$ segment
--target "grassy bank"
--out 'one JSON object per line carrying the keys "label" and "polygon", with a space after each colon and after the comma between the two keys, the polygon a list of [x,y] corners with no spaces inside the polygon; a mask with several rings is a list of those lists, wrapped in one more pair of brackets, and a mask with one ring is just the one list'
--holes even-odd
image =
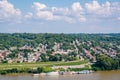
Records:
{"label": "grassy bank", "polygon": [[9,63],[4,64],[0,64],[0,70],[4,70],[16,68],[19,69],[29,68],[34,69],[38,67],[45,67],[49,66],[47,67],[56,66],[67,66],[71,65],[69,66],[74,65],[79,65],[84,64],[89,62],[86,60],[84,61],[79,61],[65,62],[45,62],[31,63],[15,63],[7,64]]}
{"label": "grassy bank", "polygon": [[78,61],[64,62],[45,62],[31,63],[15,63],[7,64],[9,63],[4,64],[0,64],[0,71],[2,74],[11,73],[24,73],[22,72],[27,73],[37,73],[38,69],[37,71],[37,68],[42,68],[43,72],[46,71],[44,72],[55,71],[50,68],[53,66],[71,66],[85,64],[89,62],[86,60],[84,61]]}

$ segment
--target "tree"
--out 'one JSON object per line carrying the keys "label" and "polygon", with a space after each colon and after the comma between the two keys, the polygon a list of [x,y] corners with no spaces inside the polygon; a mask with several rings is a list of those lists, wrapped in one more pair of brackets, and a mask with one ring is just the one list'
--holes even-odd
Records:
{"label": "tree", "polygon": [[97,61],[94,66],[99,68],[103,70],[111,70],[118,69],[119,68],[118,61],[113,59],[114,58],[109,57],[105,55],[98,55],[97,57]]}
{"label": "tree", "polygon": [[41,61],[46,62],[48,61],[47,55],[44,53],[43,53],[39,56],[41,57]]}
{"label": "tree", "polygon": [[37,70],[38,74],[39,73],[43,72],[43,67],[38,67]]}

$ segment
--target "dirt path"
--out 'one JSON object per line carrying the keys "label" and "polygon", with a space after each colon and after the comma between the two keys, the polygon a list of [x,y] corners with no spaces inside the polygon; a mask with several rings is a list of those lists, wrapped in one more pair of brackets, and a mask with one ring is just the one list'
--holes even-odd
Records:
{"label": "dirt path", "polygon": [[89,65],[89,63],[85,63],[87,64],[76,65],[72,66],[55,66],[51,67],[54,69],[63,68],[65,69],[70,68],[84,68],[86,66],[84,65]]}

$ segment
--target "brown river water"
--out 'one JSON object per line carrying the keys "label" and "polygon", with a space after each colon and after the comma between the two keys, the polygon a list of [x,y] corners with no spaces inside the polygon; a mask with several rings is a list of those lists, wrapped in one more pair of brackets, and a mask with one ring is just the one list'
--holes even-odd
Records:
{"label": "brown river water", "polygon": [[89,74],[82,74],[68,75],[53,76],[33,76],[30,74],[14,74],[4,75],[0,75],[0,80],[120,80],[120,70],[116,71],[100,71]]}

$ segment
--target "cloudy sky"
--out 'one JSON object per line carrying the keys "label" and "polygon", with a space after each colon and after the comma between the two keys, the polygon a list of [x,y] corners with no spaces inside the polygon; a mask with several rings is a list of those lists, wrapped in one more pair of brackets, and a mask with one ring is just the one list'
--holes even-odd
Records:
{"label": "cloudy sky", "polygon": [[21,33],[25,32],[30,33],[120,33],[120,0],[0,0],[0,33],[13,33],[17,32]]}

